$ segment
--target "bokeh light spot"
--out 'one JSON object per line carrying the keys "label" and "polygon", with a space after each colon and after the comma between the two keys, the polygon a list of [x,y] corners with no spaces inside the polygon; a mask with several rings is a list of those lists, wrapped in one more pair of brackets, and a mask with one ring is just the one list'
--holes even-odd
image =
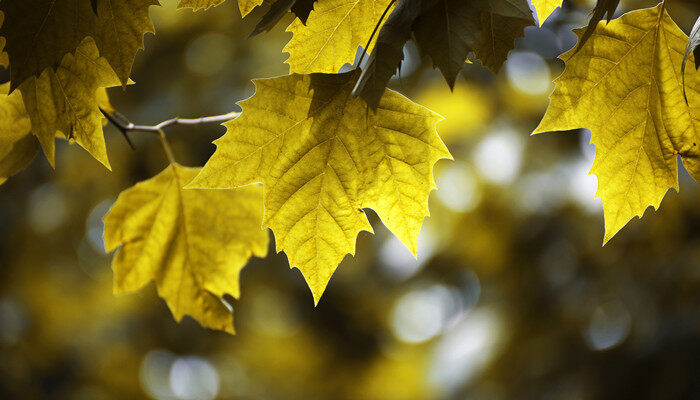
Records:
{"label": "bokeh light spot", "polygon": [[391,316],[391,326],[394,334],[399,340],[409,343],[419,343],[429,340],[441,332],[444,327],[448,325],[454,315],[461,311],[461,301],[459,294],[442,285],[434,285],[424,289],[411,291],[400,297],[396,303]]}
{"label": "bokeh light spot", "polygon": [[520,171],[522,158],[523,144],[521,137],[517,134],[515,130],[509,127],[505,127],[497,130],[489,134],[476,146],[473,157],[476,166],[480,174],[487,180],[495,184],[506,185],[512,183],[515,179]]}
{"label": "bokeh light spot", "polygon": [[622,302],[618,301],[612,301],[601,305],[596,308],[591,316],[589,323],[584,335],[587,343],[592,350],[606,350],[615,347],[623,342],[629,334],[631,325],[631,316]]}
{"label": "bokeh light spot", "polygon": [[219,377],[218,373],[212,364],[207,360],[203,358],[195,356],[190,356],[186,357],[181,357],[175,360],[170,369],[170,384],[173,392],[178,399],[185,400],[209,400],[213,399],[218,395],[219,385]]}
{"label": "bokeh light spot", "polygon": [[29,199],[28,208],[28,222],[35,232],[42,234],[48,234],[60,227],[65,221],[68,213],[63,192],[55,185],[49,183],[41,186],[34,190]]}
{"label": "bokeh light spot", "polygon": [[533,95],[540,95],[545,94],[549,90],[551,83],[551,75],[549,67],[545,61],[539,54],[528,51],[511,51],[505,64],[508,81],[514,88],[526,94]]}
{"label": "bokeh light spot", "polygon": [[441,171],[437,178],[437,196],[440,201],[452,210],[459,212],[467,212],[472,210],[478,205],[481,198],[481,191],[477,181],[471,168],[467,164],[455,162],[451,164]]}

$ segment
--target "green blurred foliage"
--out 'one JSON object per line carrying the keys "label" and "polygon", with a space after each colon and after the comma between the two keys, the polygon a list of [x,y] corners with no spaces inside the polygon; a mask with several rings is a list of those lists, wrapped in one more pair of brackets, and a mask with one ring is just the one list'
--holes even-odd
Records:
{"label": "green blurred foliage", "polygon": [[[237,336],[202,329],[192,318],[176,324],[153,287],[131,295],[112,296],[110,258],[102,249],[102,218],[120,191],[161,171],[167,164],[157,139],[146,134],[132,134],[137,150],[132,152],[115,128],[105,128],[113,170],[111,174],[80,148],[59,144],[55,171],[40,155],[27,170],[0,187],[0,398],[17,399],[491,399],[687,399],[700,397],[700,213],[697,184],[682,170],[680,193],[669,192],[660,210],[633,221],[605,247],[601,247],[603,227],[600,201],[593,198],[596,177],[586,176],[595,153],[585,132],[529,136],[545,109],[553,78],[564,68],[556,56],[575,44],[570,28],[586,23],[590,1],[568,2],[540,28],[529,28],[497,77],[478,64],[465,67],[454,94],[410,45],[400,75],[390,86],[449,118],[438,127],[457,161],[438,163],[438,191],[430,195],[431,217],[425,221],[417,260],[372,216],[376,234],[361,233],[356,256],[344,259],[317,308],[298,270],[289,270],[284,253],[254,260],[241,273],[242,298],[234,304]],[[241,21],[234,0],[205,12],[176,11],[174,0],[151,12],[158,32],[137,57],[132,86],[110,90],[113,106],[136,123],[152,124],[174,116],[192,117],[225,113],[238,108],[234,103],[252,95],[251,78],[276,76],[288,72],[281,49],[289,37],[281,24],[271,32],[248,39],[255,17]],[[202,165],[213,151],[211,141],[223,133],[222,126],[175,127],[167,131],[176,156],[183,165]],[[693,1],[669,3],[672,16],[689,32]],[[643,0],[622,3],[624,9],[654,5]]]}

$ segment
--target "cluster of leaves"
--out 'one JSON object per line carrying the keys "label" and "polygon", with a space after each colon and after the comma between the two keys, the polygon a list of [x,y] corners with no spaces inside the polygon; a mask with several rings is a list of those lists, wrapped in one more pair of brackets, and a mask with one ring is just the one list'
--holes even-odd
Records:
{"label": "cluster of leaves", "polygon": [[[242,17],[257,7],[267,8],[253,33],[267,31],[291,11],[296,17],[286,30],[294,34],[284,51],[289,53],[289,76],[254,80],[257,93],[241,104],[243,115],[226,123],[227,133],[216,142],[217,150],[202,169],[183,168],[170,157],[171,164],[162,173],[123,192],[105,219],[106,249],[114,250],[115,292],[132,291],[153,280],[178,321],[186,313],[207,327],[234,332],[227,296],[239,297],[238,273],[251,255],[265,256],[268,245],[267,227],[275,234],[277,250],[286,252],[291,267],[301,269],[317,303],[333,273],[346,254],[354,254],[358,232],[372,230],[363,208],[371,208],[415,256],[418,234],[428,212],[428,196],[435,187],[432,168],[437,160],[452,157],[435,130],[442,117],[385,87],[403,60],[403,47],[410,39],[443,75],[451,88],[469,56],[497,73],[526,27],[535,23],[527,0],[238,0]],[[536,132],[590,128],[597,153],[592,172],[597,175],[605,213],[605,242],[650,204],[657,208],[667,189],[678,187],[676,156],[680,155],[692,176],[700,177],[698,134],[700,127],[700,75],[685,70],[686,61],[694,56],[697,69],[700,21],[688,39],[665,12],[664,3],[610,20],[619,0],[599,0],[587,28],[574,31],[580,38],[577,47],[561,56],[567,67],[557,82],[548,110]],[[101,109],[112,113],[104,88],[127,85],[135,54],[143,45],[143,35],[154,30],[147,11],[156,0],[26,1],[0,0],[0,65],[10,68],[11,81],[0,86],[0,181],[10,177],[31,162],[40,147],[53,166],[56,137],[77,143],[109,169]],[[561,0],[534,0],[540,23],[562,4]],[[180,0],[179,8],[207,9],[225,0]],[[355,69],[339,74],[341,67],[353,62],[360,46],[364,49]],[[608,23],[598,23],[607,15]]]}

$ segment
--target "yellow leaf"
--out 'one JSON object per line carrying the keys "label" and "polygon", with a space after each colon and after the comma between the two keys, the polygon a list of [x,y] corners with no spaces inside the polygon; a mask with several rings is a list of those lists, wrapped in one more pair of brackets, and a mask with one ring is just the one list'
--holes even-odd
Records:
{"label": "yellow leaf", "polygon": [[[576,54],[573,49],[561,57],[567,60],[565,71],[556,81],[556,87],[545,115],[535,133],[586,127],[592,131],[592,140],[597,150],[591,173],[598,176],[598,195],[603,201],[605,217],[605,243],[634,216],[641,216],[650,204],[656,209],[669,188],[678,189],[677,168],[677,155],[681,155],[686,168],[696,180],[700,178],[699,151],[700,74],[689,74],[686,78],[689,106],[683,99],[680,71],[686,37],[664,10],[662,4],[657,7],[631,12],[607,24],[599,24],[588,42]],[[581,38],[583,30],[578,29],[575,33]]]}
{"label": "yellow leaf", "polygon": [[0,31],[0,35],[7,39],[7,50],[11,66],[11,80],[13,90],[30,77],[38,77],[47,68],[53,68],[61,62],[65,54],[74,53],[86,37],[92,37],[100,53],[109,63],[117,74],[122,84],[126,86],[136,52],[143,47],[143,34],[155,31],[148,15],[149,6],[158,4],[158,0],[137,0],[99,1],[97,16],[89,1],[23,0],[0,0],[0,9],[5,15],[5,22]]}
{"label": "yellow leaf", "polygon": [[139,290],[152,280],[156,282],[158,293],[166,301],[176,320],[180,321],[184,314],[190,315],[206,327],[234,333],[232,313],[222,300],[224,294],[239,298],[239,272],[252,255],[263,257],[267,254],[268,234],[260,228],[262,217],[262,189],[256,185],[228,191],[185,190],[181,188],[196,175],[200,169],[170,166],[156,176],[122,192],[114,205],[105,217],[105,244],[107,251],[118,250],[113,259],[115,293]]}
{"label": "yellow leaf", "polygon": [[563,0],[532,0],[532,3],[536,10],[538,19],[539,26],[541,26],[549,16],[553,13],[555,9],[562,6]]}
{"label": "yellow leaf", "polygon": [[300,19],[296,19],[286,30],[294,35],[283,51],[290,53],[290,58],[286,61],[290,66],[290,72],[306,74],[319,72],[324,73],[335,73],[346,63],[353,63],[359,45],[365,46],[381,16],[391,0],[325,0],[316,2],[315,9],[310,13],[305,25]]}
{"label": "yellow leaf", "polygon": [[254,8],[263,4],[263,0],[238,0],[238,3],[239,7],[242,17],[244,17],[250,13]]}
{"label": "yellow leaf", "polygon": [[392,91],[386,91],[375,114],[362,99],[350,96],[355,72],[341,74],[292,75],[276,78],[254,80],[258,93],[242,103],[243,115],[227,124],[228,132],[215,142],[217,150],[190,186],[200,188],[230,188],[262,181],[265,192],[264,226],[274,230],[278,252],[283,251],[288,255],[291,266],[301,269],[317,303],[334,271],[346,254],[354,254],[356,238],[360,231],[372,229],[362,208],[368,207],[376,211],[387,227],[416,255],[418,234],[423,220],[428,214],[428,195],[434,187],[433,166],[438,159],[452,157],[434,129],[440,116]]}
{"label": "yellow leaf", "polygon": [[31,77],[19,87],[27,111],[31,121],[33,134],[37,137],[50,163],[55,165],[55,137],[57,132],[61,132],[66,138],[74,140],[107,168],[110,168],[102,128],[102,115],[99,110],[100,100],[107,97],[99,92],[105,87],[117,86],[121,83],[106,60],[100,56],[94,42],[88,37],[73,54],[67,54],[55,71],[51,68],[46,69],[39,78]]}
{"label": "yellow leaf", "polygon": [[0,184],[4,183],[6,179],[25,168],[34,158],[39,149],[39,145],[37,139],[31,135],[31,125],[25,110],[20,93],[16,91],[9,95],[9,83],[0,85]]}
{"label": "yellow leaf", "polygon": [[[194,11],[197,11],[201,9],[205,9],[222,4],[226,0],[181,0],[178,4],[178,8],[190,8]],[[240,3],[246,0],[240,0],[239,5]]]}
{"label": "yellow leaf", "polygon": [[[225,0],[181,0],[178,4],[178,8],[191,8],[195,11],[208,8],[222,4]],[[261,5],[263,2],[263,0],[238,0],[238,3],[242,17],[244,17],[249,13],[257,6]]]}

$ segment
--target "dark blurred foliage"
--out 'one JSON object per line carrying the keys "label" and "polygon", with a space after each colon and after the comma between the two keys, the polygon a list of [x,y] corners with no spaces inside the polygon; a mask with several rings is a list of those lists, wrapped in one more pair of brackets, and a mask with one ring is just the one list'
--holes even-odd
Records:
{"label": "dark blurred foliage", "polygon": [[[136,294],[114,297],[111,290],[110,256],[103,253],[101,219],[120,191],[159,172],[167,163],[156,139],[146,134],[132,135],[138,149],[132,152],[115,128],[105,128],[113,170],[111,174],[77,146],[59,145],[56,171],[40,155],[30,168],[0,187],[0,399],[400,399],[700,399],[700,210],[697,184],[681,170],[681,193],[669,192],[658,212],[648,212],[642,220],[635,220],[602,248],[603,221],[600,200],[594,198],[596,179],[587,175],[595,152],[585,131],[528,136],[544,113],[553,79],[564,67],[556,56],[575,44],[571,28],[586,23],[591,2],[568,2],[540,28],[530,27],[497,77],[477,64],[466,67],[453,94],[410,45],[401,74],[391,84],[396,90],[448,117],[438,128],[457,160],[437,163],[438,191],[431,195],[431,213],[421,235],[418,261],[370,214],[377,235],[360,234],[357,255],[344,259],[317,308],[298,270],[290,270],[284,253],[252,260],[241,275],[242,297],[234,304],[237,336],[205,330],[188,317],[178,325],[152,286]],[[163,1],[165,7],[152,10],[158,35],[146,37],[146,50],[138,55],[131,87],[109,91],[115,108],[137,123],[150,124],[175,116],[191,117],[227,113],[254,91],[250,79],[287,73],[281,49],[289,36],[282,27],[248,40],[255,17],[242,22],[233,0],[206,12],[175,11],[175,1]],[[177,159],[184,165],[202,165],[214,149],[210,142],[224,132],[222,126],[175,127],[168,131]],[[669,2],[668,9],[687,34],[698,11],[696,2]],[[622,1],[622,10],[655,5],[645,1]]]}

